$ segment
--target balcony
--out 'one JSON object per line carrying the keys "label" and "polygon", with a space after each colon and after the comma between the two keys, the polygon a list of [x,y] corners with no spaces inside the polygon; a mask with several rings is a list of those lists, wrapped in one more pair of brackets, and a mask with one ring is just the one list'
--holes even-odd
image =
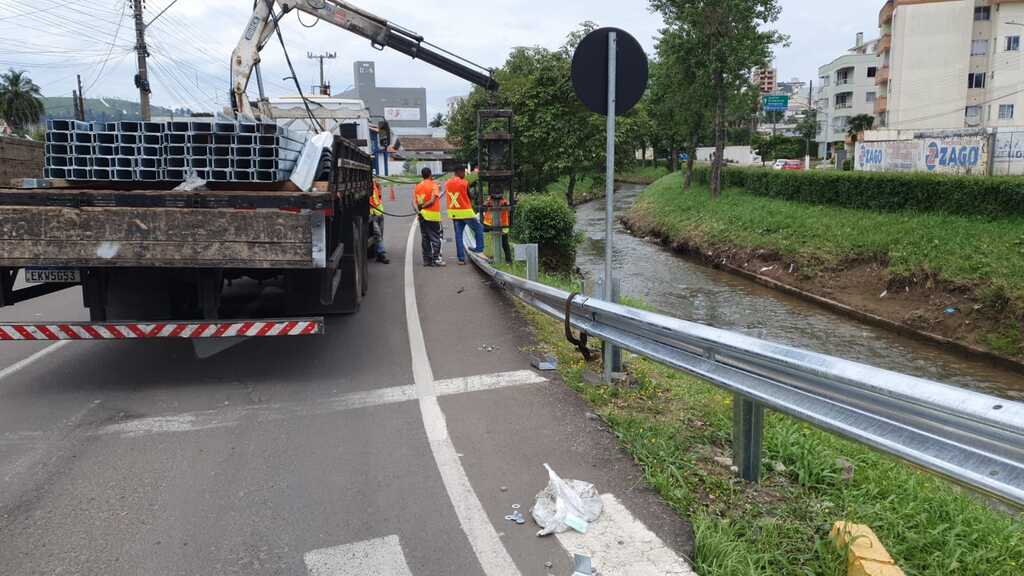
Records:
{"label": "balcony", "polygon": [[879,26],[880,28],[892,22],[895,6],[895,0],[887,0],[881,9],[879,15]]}
{"label": "balcony", "polygon": [[879,26],[880,28],[892,22],[893,16],[895,9],[895,0],[887,0],[882,7],[879,14]]}
{"label": "balcony", "polygon": [[891,50],[892,42],[892,33],[885,33],[880,39],[877,45],[876,50],[876,54],[881,55]]}
{"label": "balcony", "polygon": [[881,96],[876,97],[874,104],[874,112],[877,116],[886,112],[887,112],[887,97]]}
{"label": "balcony", "polygon": [[890,79],[891,71],[890,66],[883,66],[877,70],[875,78],[875,85],[882,85],[888,83]]}

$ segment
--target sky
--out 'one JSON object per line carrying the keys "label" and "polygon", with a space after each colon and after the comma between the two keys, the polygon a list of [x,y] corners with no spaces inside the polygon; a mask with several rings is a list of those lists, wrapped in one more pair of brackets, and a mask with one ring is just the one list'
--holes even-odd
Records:
{"label": "sky", "polygon": [[[116,97],[138,100],[133,80],[136,69],[135,37],[130,0],[51,0],[45,4],[26,0],[0,0],[0,70],[11,68],[27,71],[47,96],[70,96],[75,87],[75,75],[81,73],[87,97]],[[362,0],[356,5],[422,35],[426,40],[487,67],[500,67],[512,47],[530,45],[558,48],[569,32],[585,20],[624,29],[634,35],[650,53],[663,20],[642,0],[394,0],[385,3]],[[186,107],[198,111],[220,111],[227,103],[229,59],[251,14],[252,0],[144,0],[145,21],[150,22],[167,6],[171,7],[147,28],[153,104],[170,107]],[[469,93],[470,84],[401,54],[373,49],[366,40],[322,22],[306,29],[293,12],[285,20],[281,30],[304,93],[318,82],[318,63],[307,58],[307,53],[334,52],[338,59],[327,61],[327,76],[337,94],[352,85],[352,62],[359,60],[375,60],[378,86],[427,87],[429,113],[445,112],[447,98]],[[817,78],[817,69],[853,46],[857,32],[863,31],[868,39],[877,36],[877,16],[882,0],[780,0],[784,12],[774,27],[791,37],[789,46],[777,48],[775,62],[780,80]],[[275,41],[264,48],[262,69],[270,96],[296,93],[280,44]],[[304,25],[314,24],[313,17],[305,16]]]}

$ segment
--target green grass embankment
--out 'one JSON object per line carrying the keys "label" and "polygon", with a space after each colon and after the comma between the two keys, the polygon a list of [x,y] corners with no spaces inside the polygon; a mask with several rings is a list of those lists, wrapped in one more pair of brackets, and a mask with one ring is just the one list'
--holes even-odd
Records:
{"label": "green grass embankment", "polygon": [[[867,262],[876,263],[891,288],[941,290],[967,299],[959,313],[964,320],[951,329],[956,340],[958,330],[970,332],[975,312],[985,331],[966,339],[1010,357],[1024,354],[1020,323],[1024,315],[1024,217],[993,218],[912,212],[879,212],[804,203],[752,195],[739,188],[724,189],[721,199],[712,202],[707,187],[697,186],[684,192],[681,174],[673,174],[658,181],[645,191],[626,220],[636,233],[657,236],[680,249],[695,253],[717,255],[734,251],[765,252],[798,270],[791,278],[775,278],[784,282],[809,283],[800,287],[815,293],[814,281],[818,275],[842,271]],[[879,300],[877,293],[859,295],[868,306]],[[915,313],[942,317],[942,309],[950,304],[940,304],[938,309]]]}
{"label": "green grass embankment", "polygon": [[[757,486],[735,479],[730,470],[714,459],[731,457],[731,397],[711,385],[628,354],[626,362],[633,384],[628,389],[584,384],[584,371],[602,372],[598,360],[588,365],[565,340],[562,324],[522,305],[539,347],[557,355],[563,381],[584,397],[643,469],[645,479],[680,516],[692,522],[697,540],[693,567],[704,576],[846,575],[845,556],[828,541],[828,529],[839,519],[871,525],[908,576],[955,574],[962,576],[1014,576],[1024,573],[1024,522],[993,509],[950,484],[920,472],[900,462],[778,414],[768,413],[764,437],[765,479]],[[568,290],[579,290],[578,282],[572,278],[542,275],[542,282]]]}

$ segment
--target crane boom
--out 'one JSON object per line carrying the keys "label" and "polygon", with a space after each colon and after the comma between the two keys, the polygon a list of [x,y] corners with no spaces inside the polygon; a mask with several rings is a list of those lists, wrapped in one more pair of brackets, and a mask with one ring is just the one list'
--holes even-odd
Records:
{"label": "crane boom", "polygon": [[[376,47],[382,48],[386,47],[423,61],[463,79],[492,91],[497,89],[498,85],[488,70],[472,66],[424,45],[423,37],[340,0],[258,0],[246,29],[232,56],[231,65],[232,89],[232,107],[237,114],[255,116],[247,97],[246,92],[253,70],[260,60],[259,53],[276,30],[277,22],[273,16],[275,3],[281,7],[281,17],[292,10],[299,10],[367,39]],[[269,110],[261,110],[263,114],[268,115]]]}

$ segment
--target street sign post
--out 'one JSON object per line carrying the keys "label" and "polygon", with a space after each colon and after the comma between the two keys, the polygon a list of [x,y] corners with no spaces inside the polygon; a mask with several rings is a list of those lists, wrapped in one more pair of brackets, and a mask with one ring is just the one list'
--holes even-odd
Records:
{"label": "street sign post", "polygon": [[789,95],[767,95],[763,96],[762,107],[765,112],[784,112],[788,110],[789,106]]}
{"label": "street sign post", "polygon": [[[613,301],[613,272],[612,268],[614,228],[614,179],[616,116],[627,112],[635,106],[646,92],[649,76],[648,58],[635,38],[623,30],[615,28],[601,28],[590,33],[581,41],[574,54],[572,66],[572,80],[576,94],[583,104],[594,113],[607,115],[606,166],[606,229],[604,297],[606,301]],[[614,360],[616,353],[613,346],[606,344],[604,359],[604,378],[607,383],[611,383]]]}

